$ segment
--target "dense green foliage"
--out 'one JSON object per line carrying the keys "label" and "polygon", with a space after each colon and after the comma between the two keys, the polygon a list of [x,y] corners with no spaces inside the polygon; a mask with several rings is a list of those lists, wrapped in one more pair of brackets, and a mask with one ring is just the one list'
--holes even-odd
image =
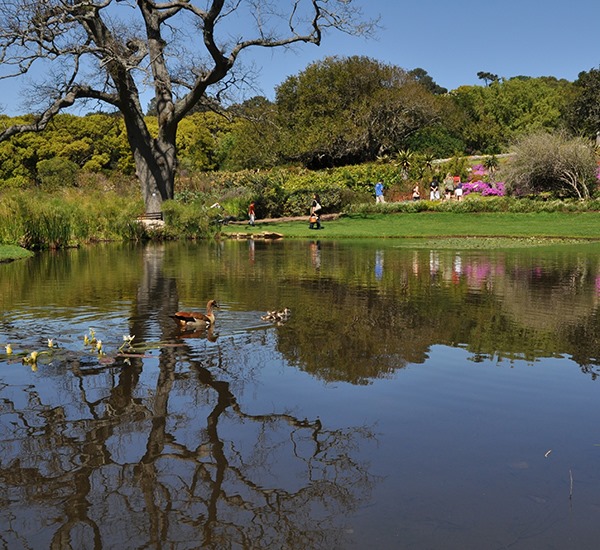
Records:
{"label": "dense green foliage", "polygon": [[[488,182],[503,181],[514,196],[534,195],[546,198],[589,198],[597,195],[596,158],[591,139],[599,126],[598,97],[600,69],[581,74],[575,83],[548,77],[486,78],[486,86],[462,86],[448,93],[434,82],[424,69],[406,70],[363,57],[330,57],[308,66],[304,71],[285,80],[277,89],[274,102],[259,96],[216,113],[205,108],[194,111],[180,123],[177,134],[178,166],[175,200],[165,203],[165,218],[175,233],[195,237],[211,234],[215,222],[224,215],[245,220],[248,202],[255,201],[258,218],[306,215],[313,192],[319,192],[326,212],[341,212],[364,208],[372,202],[373,182],[383,181],[388,202],[406,201],[415,182],[425,191],[433,176],[441,182],[447,173],[458,175],[464,181],[471,178],[469,153],[487,153],[479,161],[489,167]],[[3,212],[18,212],[32,223],[27,235],[5,222],[1,230],[3,242],[23,242],[30,246],[62,246],[96,238],[138,237],[139,227],[115,221],[121,213],[132,219],[141,212],[136,202],[139,195],[133,162],[121,115],[98,113],[85,116],[59,115],[43,133],[22,133],[0,144],[0,189]],[[16,191],[30,189],[52,193],[53,199],[71,201],[73,196],[95,197],[94,202],[74,200],[70,206],[35,198],[27,207]],[[77,218],[107,218],[106,226],[80,235]],[[134,203],[107,204],[112,191]],[[385,207],[392,209],[429,209],[425,203]],[[474,201],[465,202],[460,206],[438,205],[434,208],[473,209]],[[3,126],[32,119],[0,116]],[[149,116],[146,122],[151,132],[158,133],[157,121]],[[513,157],[499,161],[493,154],[511,151]],[[218,202],[221,209],[208,208]]]}
{"label": "dense green foliage", "polygon": [[567,115],[567,119],[571,130],[575,133],[587,136],[593,136],[600,132],[600,69],[592,69],[589,71],[579,73],[578,78],[574,83],[572,92],[573,96],[568,106]]}
{"label": "dense green foliage", "polygon": [[50,194],[40,191],[13,191],[4,193],[0,205],[0,243],[17,244],[29,249],[48,248],[63,248],[93,241],[124,239],[141,239],[144,233],[143,229],[136,221],[136,212],[140,211],[141,205],[139,199],[98,192],[70,191]]}
{"label": "dense green foliage", "polygon": [[[338,58],[330,57],[310,65],[298,75],[291,76],[277,87],[275,102],[259,96],[224,110],[226,117],[205,109],[190,114],[179,124],[177,142],[180,175],[200,171],[260,169],[297,163],[312,168],[347,165],[373,161],[384,155],[393,156],[405,149],[439,158],[470,154],[495,154],[506,151],[514,140],[536,131],[569,128],[572,133],[594,137],[598,128],[598,69],[581,74],[575,83],[550,77],[497,79],[487,86],[462,86],[446,94],[423,69],[406,70],[363,57]],[[134,165],[120,115],[99,113],[80,117],[65,114],[58,116],[43,134],[21,134],[0,145],[0,187],[21,187],[41,182],[39,162],[59,157],[76,164],[84,172],[134,174]],[[0,120],[3,126],[30,121],[31,117],[4,117]],[[149,116],[146,122],[152,132],[158,132],[156,120]]]}
{"label": "dense green foliage", "polygon": [[489,86],[462,86],[450,93],[465,118],[461,122],[461,126],[455,130],[465,142],[467,151],[492,154],[506,151],[509,145],[515,139],[532,132],[557,129],[561,127],[568,103],[572,84],[567,81],[548,77],[533,78],[525,77],[518,77],[493,83]]}
{"label": "dense green foliage", "polygon": [[430,124],[438,115],[434,95],[415,79],[400,68],[382,64],[364,57],[353,57],[342,59],[333,57],[308,66],[300,75],[290,77],[278,87],[276,97],[278,125],[282,130],[284,158],[301,161],[306,166],[318,168],[363,162],[376,159],[377,155],[397,151],[404,145],[406,138],[417,130]]}
{"label": "dense green foliage", "polygon": [[164,214],[166,225],[157,228],[144,225],[136,217],[143,212],[143,203],[139,197],[114,191],[101,192],[77,189],[52,194],[36,190],[20,190],[5,192],[0,203],[0,244],[18,245],[30,249],[55,249],[71,247],[97,241],[137,241],[152,238],[204,238],[217,231],[216,213],[210,213],[204,205],[191,204],[186,207],[174,201],[166,201]]}

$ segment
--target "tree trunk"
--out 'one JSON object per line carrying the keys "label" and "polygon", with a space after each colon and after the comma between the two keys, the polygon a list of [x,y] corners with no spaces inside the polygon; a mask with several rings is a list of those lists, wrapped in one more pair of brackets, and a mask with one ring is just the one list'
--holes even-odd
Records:
{"label": "tree trunk", "polygon": [[130,116],[124,115],[128,139],[134,158],[136,169],[136,175],[140,183],[146,213],[153,213],[162,212],[162,201],[174,198],[174,184],[176,165],[176,127],[170,129],[160,128],[158,138],[153,138],[148,131],[142,116]]}
{"label": "tree trunk", "polygon": [[175,166],[175,147],[164,143],[156,142],[146,151],[134,150],[134,156],[136,167],[136,174],[139,180],[144,201],[146,213],[162,212],[162,201],[173,198],[174,190]]}

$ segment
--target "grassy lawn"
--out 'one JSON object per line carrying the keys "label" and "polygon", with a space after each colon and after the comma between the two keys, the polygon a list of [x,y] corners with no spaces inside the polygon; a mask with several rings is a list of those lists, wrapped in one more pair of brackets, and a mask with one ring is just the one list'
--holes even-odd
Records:
{"label": "grassy lawn", "polygon": [[308,221],[295,221],[262,223],[258,219],[255,228],[244,225],[231,225],[223,227],[223,234],[241,233],[258,234],[266,231],[279,233],[288,238],[392,238],[463,239],[467,237],[477,237],[535,239],[579,239],[600,240],[600,214],[591,212],[577,213],[554,212],[550,213],[429,213],[355,215],[345,216],[333,221],[324,221],[322,230],[308,230]]}
{"label": "grassy lawn", "polygon": [[[589,212],[489,213],[422,212],[418,213],[371,214],[367,215],[357,214],[344,216],[332,221],[324,220],[321,230],[309,230],[308,217],[304,220],[264,222],[257,220],[256,226],[251,227],[247,224],[226,225],[222,227],[222,234],[259,235],[264,232],[276,232],[287,238],[322,239],[359,238],[390,238],[403,239],[398,244],[414,247],[434,245],[438,247],[465,248],[489,248],[540,245],[560,242],[565,243],[577,241],[600,241],[600,213]],[[20,247],[11,245],[0,245],[0,262],[29,257],[32,253]]]}
{"label": "grassy lawn", "polygon": [[33,253],[27,250],[17,246],[9,245],[0,245],[0,262],[12,261],[13,260],[25,258],[33,256]]}

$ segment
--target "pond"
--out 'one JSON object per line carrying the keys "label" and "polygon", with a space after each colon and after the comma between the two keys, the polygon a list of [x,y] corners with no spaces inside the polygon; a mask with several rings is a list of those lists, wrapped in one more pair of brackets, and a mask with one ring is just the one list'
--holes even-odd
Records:
{"label": "pond", "polygon": [[[0,546],[7,548],[240,548],[333,549],[596,548],[600,502],[600,368],[600,246],[591,244],[499,250],[406,248],[398,240],[171,243],[144,246],[108,245],[38,255],[33,259],[0,265]],[[180,331],[170,316],[177,310],[202,310],[211,297],[221,304],[213,329]],[[277,322],[260,319],[267,311],[291,308],[290,318]]]}

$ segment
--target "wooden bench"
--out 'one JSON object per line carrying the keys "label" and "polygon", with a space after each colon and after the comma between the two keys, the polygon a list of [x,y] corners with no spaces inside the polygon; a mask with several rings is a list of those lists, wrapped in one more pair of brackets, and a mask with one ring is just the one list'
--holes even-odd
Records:
{"label": "wooden bench", "polygon": [[149,220],[147,221],[163,220],[163,213],[161,212],[151,212],[143,214],[137,217],[137,219],[141,221],[144,221]]}

